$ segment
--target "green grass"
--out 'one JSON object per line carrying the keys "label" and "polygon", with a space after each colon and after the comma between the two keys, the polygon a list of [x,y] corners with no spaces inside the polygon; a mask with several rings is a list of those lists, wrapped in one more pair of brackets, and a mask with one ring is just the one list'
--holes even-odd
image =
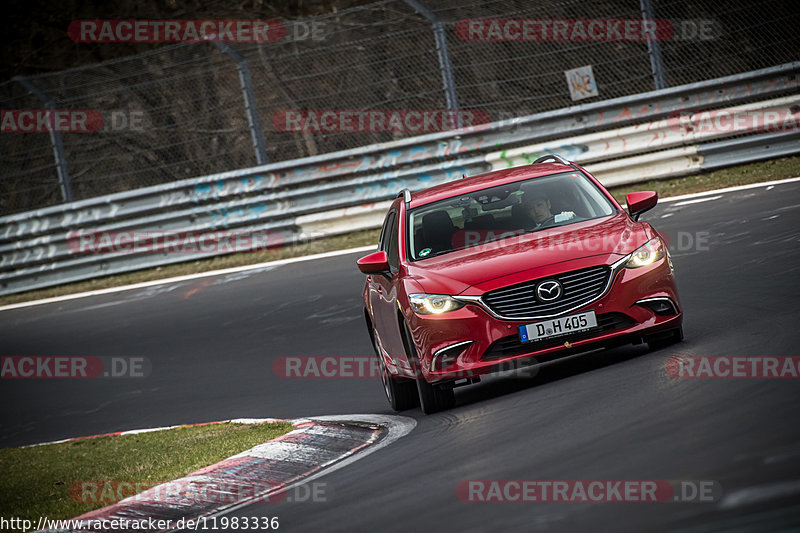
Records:
{"label": "green grass", "polygon": [[727,168],[687,177],[662,180],[654,180],[629,186],[619,187],[608,189],[620,203],[625,203],[625,194],[635,191],[652,190],[658,192],[660,198],[700,192],[736,186],[800,176],[800,157],[789,157],[762,162]]}
{"label": "green grass", "polygon": [[[234,254],[127,273],[0,297],[0,305],[4,305],[148,281],[226,268],[303,256],[324,252],[377,244],[380,229],[375,229],[321,239],[304,244],[265,252]],[[738,166],[688,177],[651,181],[630,186],[613,188],[609,190],[619,202],[624,203],[627,192],[643,190],[656,190],[661,198],[722,188],[800,176],[800,157],[788,157],[768,161]]]}
{"label": "green grass", "polygon": [[[33,447],[0,449],[0,516],[7,518],[14,517],[32,520],[35,525],[41,515],[51,519],[68,519],[114,502],[101,501],[102,490],[96,491],[94,500],[89,496],[82,497],[83,482],[112,481],[144,484],[142,490],[161,482],[171,481],[282,435],[294,429],[290,423],[274,423],[252,424],[227,423],[180,427],[172,429],[131,435],[99,437]],[[81,499],[90,500],[82,504]]]}

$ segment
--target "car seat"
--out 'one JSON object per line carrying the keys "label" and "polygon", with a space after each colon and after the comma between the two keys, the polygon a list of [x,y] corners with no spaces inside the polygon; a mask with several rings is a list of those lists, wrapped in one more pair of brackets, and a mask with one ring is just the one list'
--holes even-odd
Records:
{"label": "car seat", "polygon": [[445,211],[437,211],[424,215],[422,219],[423,241],[423,248],[430,248],[433,254],[452,248],[452,238],[456,229],[449,214]]}

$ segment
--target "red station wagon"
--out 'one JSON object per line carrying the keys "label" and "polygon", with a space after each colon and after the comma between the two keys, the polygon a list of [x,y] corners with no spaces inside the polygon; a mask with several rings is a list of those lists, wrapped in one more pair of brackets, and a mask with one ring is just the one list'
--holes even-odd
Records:
{"label": "red station wagon", "polygon": [[649,223],[638,221],[639,215],[657,205],[656,192],[638,192],[627,194],[627,213],[592,175],[579,166],[552,155],[540,158],[532,165],[496,171],[414,192],[403,190],[391,205],[383,225],[378,251],[360,259],[357,266],[367,277],[363,293],[366,323],[379,361],[385,393],[393,410],[404,410],[420,404],[426,414],[454,406],[454,387],[478,382],[483,375],[512,367],[536,364],[601,347],[646,342],[651,348],[682,340],[682,312],[666,241]]}

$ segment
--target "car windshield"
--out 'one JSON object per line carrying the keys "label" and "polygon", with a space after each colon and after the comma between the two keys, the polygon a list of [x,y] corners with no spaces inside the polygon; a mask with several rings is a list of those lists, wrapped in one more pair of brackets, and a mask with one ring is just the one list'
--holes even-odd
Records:
{"label": "car windshield", "polygon": [[561,226],[614,214],[616,209],[604,194],[584,174],[577,172],[568,172],[493,187],[457,196],[416,208],[410,212],[409,251],[412,260],[421,260],[461,249],[552,227]]}

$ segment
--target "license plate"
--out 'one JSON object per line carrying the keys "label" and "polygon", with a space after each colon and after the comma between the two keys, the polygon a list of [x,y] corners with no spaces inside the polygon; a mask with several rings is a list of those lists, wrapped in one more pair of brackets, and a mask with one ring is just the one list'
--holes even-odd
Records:
{"label": "license plate", "polygon": [[522,342],[529,342],[581,332],[597,327],[597,322],[594,310],[589,312],[581,313],[525,325],[519,327],[519,334]]}

